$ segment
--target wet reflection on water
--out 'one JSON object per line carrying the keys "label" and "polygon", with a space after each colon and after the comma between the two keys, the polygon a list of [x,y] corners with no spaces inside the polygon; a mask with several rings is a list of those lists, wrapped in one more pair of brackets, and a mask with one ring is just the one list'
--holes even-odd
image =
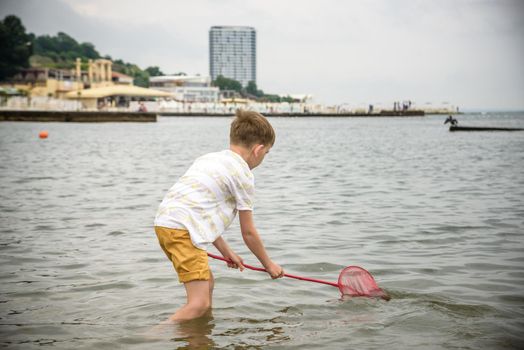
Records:
{"label": "wet reflection on water", "polygon": [[227,320],[229,324],[235,324],[239,326],[235,327],[228,327],[225,331],[216,334],[216,336],[225,337],[237,336],[244,335],[240,338],[244,341],[239,341],[237,345],[242,346],[271,345],[280,343],[290,339],[289,335],[286,334],[285,329],[290,326],[280,317],[274,317],[276,318],[266,319],[242,318]]}
{"label": "wet reflection on water", "polygon": [[194,320],[178,322],[164,322],[161,324],[156,326],[147,333],[147,338],[154,340],[168,340],[176,343],[178,349],[209,349],[214,348],[216,344],[211,336],[212,332],[215,327],[214,319],[211,313],[209,314]]}
{"label": "wet reflection on water", "polygon": [[[289,327],[296,327],[303,323],[288,324],[285,319],[279,316],[271,319],[242,318],[217,320],[210,314],[195,320],[179,322],[164,322],[154,327],[145,334],[145,339],[152,342],[163,341],[168,341],[175,344],[177,349],[205,349],[220,348],[219,343],[228,342],[235,338],[235,348],[243,347],[255,348],[282,343],[290,339],[289,335],[286,335],[285,329]],[[215,330],[217,321],[221,322],[222,326]],[[228,325],[235,325],[234,327],[226,326]]]}

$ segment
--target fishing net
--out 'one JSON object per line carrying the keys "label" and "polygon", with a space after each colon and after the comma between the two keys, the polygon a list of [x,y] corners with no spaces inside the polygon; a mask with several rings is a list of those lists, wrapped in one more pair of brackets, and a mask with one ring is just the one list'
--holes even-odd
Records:
{"label": "fishing net", "polygon": [[379,297],[385,300],[389,300],[390,299],[389,295],[378,286],[373,277],[367,270],[357,266],[349,266],[341,271],[338,281],[338,285],[341,295],[374,297]]}
{"label": "fishing net", "polygon": [[[345,295],[352,296],[378,297],[386,300],[390,300],[390,296],[378,286],[371,274],[366,270],[357,266],[349,266],[342,270],[339,276],[338,283],[288,274],[284,274],[283,276],[294,279],[318,283],[329,285],[334,287],[338,287],[343,296]],[[255,271],[266,272],[265,268],[256,267],[244,264],[244,267]],[[210,257],[227,262],[230,261],[223,257],[209,253],[208,254]]]}

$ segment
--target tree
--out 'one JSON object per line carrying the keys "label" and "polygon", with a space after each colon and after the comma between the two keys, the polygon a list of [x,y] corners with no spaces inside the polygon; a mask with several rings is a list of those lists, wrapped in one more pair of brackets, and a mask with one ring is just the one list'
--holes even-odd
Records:
{"label": "tree", "polygon": [[286,96],[281,97],[281,102],[290,102],[288,103],[299,102],[299,101],[295,100],[297,99],[291,97],[291,96],[288,95]]}
{"label": "tree", "polygon": [[89,59],[96,59],[100,56],[93,44],[85,42],[85,43],[80,44],[80,47],[82,55],[81,57],[83,57]]}
{"label": "tree", "polygon": [[31,36],[26,33],[25,28],[18,17],[11,15],[5,17],[3,21],[0,22],[0,80],[3,80],[12,76],[21,69],[29,67],[29,58],[32,53],[32,49]]}
{"label": "tree", "polygon": [[220,75],[213,81],[213,85],[217,87],[221,90],[233,90],[238,92],[242,92],[242,87],[241,83],[235,80],[227,78],[221,75]]}
{"label": "tree", "polygon": [[59,32],[56,37],[55,39],[56,45],[56,50],[59,52],[77,52],[79,47],[79,45],[77,41],[67,34],[62,32]]}
{"label": "tree", "polygon": [[133,77],[133,83],[138,86],[145,87],[149,87],[149,74],[145,70],[141,70],[136,64],[127,63],[120,59],[116,59],[118,60],[113,61],[113,70]]}
{"label": "tree", "polygon": [[62,32],[60,32],[55,36],[44,35],[33,38],[34,48],[34,54],[37,56],[50,58],[53,62],[49,67],[58,68],[73,68],[75,65],[76,58],[81,58],[83,62],[92,59],[97,59],[101,57],[92,43],[79,43],[73,38],[67,34]]}
{"label": "tree", "polygon": [[268,102],[272,102],[276,103],[281,102],[281,99],[279,95],[272,94],[269,94],[262,96],[263,101]]}
{"label": "tree", "polygon": [[262,90],[258,90],[256,83],[253,81],[249,81],[247,86],[245,90],[247,93],[253,95],[257,97],[262,97],[264,96],[264,92]]}
{"label": "tree", "polygon": [[158,66],[150,66],[145,69],[145,73],[146,71],[149,75],[150,76],[161,76],[165,75],[160,69]]}
{"label": "tree", "polygon": [[149,74],[146,72],[139,69],[132,74],[132,75],[134,79],[133,81],[135,85],[143,87],[149,87]]}

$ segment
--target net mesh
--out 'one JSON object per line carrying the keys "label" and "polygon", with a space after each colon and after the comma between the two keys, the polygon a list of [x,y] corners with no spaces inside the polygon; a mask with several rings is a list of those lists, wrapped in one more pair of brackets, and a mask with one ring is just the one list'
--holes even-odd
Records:
{"label": "net mesh", "polygon": [[339,288],[342,295],[356,296],[379,297],[389,301],[389,295],[378,286],[373,277],[368,271],[360,267],[354,266],[349,266],[341,271],[338,282]]}

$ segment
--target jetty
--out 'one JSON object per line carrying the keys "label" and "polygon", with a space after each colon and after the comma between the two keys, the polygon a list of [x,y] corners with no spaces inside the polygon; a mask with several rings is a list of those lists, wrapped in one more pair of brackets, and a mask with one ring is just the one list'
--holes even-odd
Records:
{"label": "jetty", "polygon": [[37,110],[0,110],[0,121],[40,122],[63,122],[86,123],[115,122],[157,122],[157,113],[145,112],[123,112],[119,111],[115,112],[107,111],[59,111]]}
{"label": "jetty", "polygon": [[514,128],[494,127],[485,127],[465,126],[451,125],[449,129],[450,132],[465,131],[524,131],[524,128]]}

